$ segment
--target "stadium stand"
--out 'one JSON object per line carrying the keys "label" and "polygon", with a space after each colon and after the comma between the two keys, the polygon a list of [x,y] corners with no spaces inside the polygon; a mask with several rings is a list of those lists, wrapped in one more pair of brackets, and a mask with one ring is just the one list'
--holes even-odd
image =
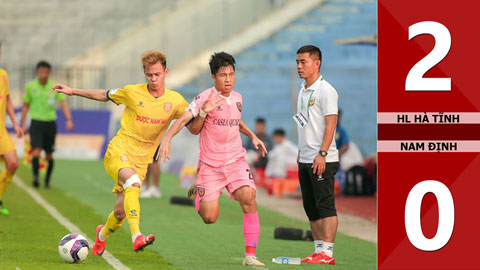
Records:
{"label": "stadium stand", "polygon": [[[296,137],[296,128],[290,120],[296,107],[296,96],[301,82],[296,73],[295,64],[296,50],[301,46],[309,43],[319,46],[323,53],[323,61],[322,74],[339,92],[340,99],[339,104],[344,110],[343,124],[350,132],[352,140],[356,142],[365,154],[376,152],[376,47],[367,45],[337,45],[334,40],[376,34],[376,5],[374,0],[333,0],[319,6],[293,22],[286,27],[241,53],[236,55],[237,63],[237,73],[236,90],[240,91],[244,98],[243,120],[252,128],[255,117],[262,116],[267,118],[270,131],[279,127],[287,130],[291,138]],[[180,88],[187,97],[191,99],[201,90],[211,86],[210,75],[206,72]]]}

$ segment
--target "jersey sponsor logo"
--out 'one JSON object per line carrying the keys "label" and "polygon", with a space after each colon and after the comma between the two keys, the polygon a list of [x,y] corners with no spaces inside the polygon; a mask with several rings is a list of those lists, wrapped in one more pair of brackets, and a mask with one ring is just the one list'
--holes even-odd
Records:
{"label": "jersey sponsor logo", "polygon": [[122,155],[121,157],[120,155],[120,160],[124,162],[127,162],[128,161],[128,157],[126,155]]}
{"label": "jersey sponsor logo", "polygon": [[237,110],[238,108],[239,112],[242,112],[242,103],[240,102],[236,102]]}
{"label": "jersey sponsor logo", "polygon": [[142,101],[138,101],[140,102],[136,105],[139,107],[144,107],[144,102]]}
{"label": "jersey sponsor logo", "polygon": [[220,119],[215,118],[212,122],[213,125],[222,126],[227,126],[231,127],[235,126],[239,126],[239,123],[240,119]]}
{"label": "jersey sponsor logo", "polygon": [[167,103],[164,104],[164,111],[168,113],[172,108],[172,103],[167,102]]}
{"label": "jersey sponsor logo", "polygon": [[197,187],[197,190],[200,197],[203,197],[205,194],[205,188],[199,187]]}
{"label": "jersey sponsor logo", "polygon": [[164,124],[168,121],[165,119],[159,119],[147,117],[148,116],[137,115],[136,120],[136,121],[141,122],[145,124],[151,124],[156,125],[160,124]]}
{"label": "jersey sponsor logo", "polygon": [[116,93],[116,91],[120,88],[113,88],[115,89],[111,89],[109,92],[110,95],[112,95]]}
{"label": "jersey sponsor logo", "polygon": [[310,107],[314,106],[315,102],[315,98],[312,97],[309,102],[309,107]]}

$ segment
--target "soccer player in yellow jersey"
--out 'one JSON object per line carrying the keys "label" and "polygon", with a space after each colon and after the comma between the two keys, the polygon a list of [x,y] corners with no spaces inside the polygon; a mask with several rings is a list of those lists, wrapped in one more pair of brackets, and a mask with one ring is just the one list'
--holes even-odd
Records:
{"label": "soccer player in yellow jersey", "polygon": [[[6,167],[0,172],[0,215],[9,215],[9,211],[3,206],[2,197],[12,180],[14,174],[18,166],[18,160],[15,147],[7,132],[5,124],[6,117],[6,113],[8,113],[18,137],[23,137],[23,131],[17,123],[15,116],[14,108],[10,97],[8,73],[4,69],[0,69],[0,159],[6,163]],[[0,45],[0,51],[1,49],[1,43]],[[1,57],[1,50],[0,55]]]}
{"label": "soccer player in yellow jersey", "polygon": [[[150,51],[143,54],[142,61],[145,76],[148,82],[144,84],[128,85],[123,88],[118,88],[110,90],[87,90],[73,89],[67,86],[58,84],[54,86],[54,90],[61,93],[80,96],[100,101],[112,101],[116,104],[122,104],[126,106],[121,119],[121,127],[115,137],[110,141],[104,160],[105,169],[109,175],[116,183],[112,191],[117,197],[114,209],[110,214],[105,225],[98,225],[96,233],[96,241],[92,250],[94,255],[101,255],[104,251],[107,237],[120,228],[126,216],[132,236],[133,248],[136,252],[142,251],[144,247],[153,243],[154,235],[145,236],[139,230],[140,211],[139,196],[142,183],[146,175],[148,164],[152,162],[155,151],[171,121],[180,117],[189,104],[179,93],[164,88],[164,80],[168,72],[166,65],[166,55],[158,51]],[[187,127],[191,130],[197,125],[195,121]]]}

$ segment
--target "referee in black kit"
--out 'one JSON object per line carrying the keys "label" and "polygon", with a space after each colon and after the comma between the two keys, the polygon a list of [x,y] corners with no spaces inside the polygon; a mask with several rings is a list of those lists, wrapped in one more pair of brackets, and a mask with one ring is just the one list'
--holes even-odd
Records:
{"label": "referee in black kit", "polygon": [[298,95],[297,112],[294,118],[298,126],[298,140],[299,154],[297,159],[299,166],[299,176],[304,208],[309,219],[314,241],[315,251],[301,261],[316,264],[335,264],[333,249],[338,223],[334,197],[334,177],[339,167],[339,157],[334,138],[338,111],[338,95],[335,89],[321,76],[320,71],[322,56],[320,49],[312,45],[306,45],[297,50],[297,73],[304,81]]}

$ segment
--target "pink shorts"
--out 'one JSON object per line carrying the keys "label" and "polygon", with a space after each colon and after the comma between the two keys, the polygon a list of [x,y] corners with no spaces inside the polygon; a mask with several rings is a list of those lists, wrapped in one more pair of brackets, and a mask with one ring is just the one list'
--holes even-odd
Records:
{"label": "pink shorts", "polygon": [[250,168],[244,157],[229,164],[219,167],[213,167],[199,160],[197,171],[198,174],[196,182],[197,190],[197,194],[196,201],[212,201],[218,199],[224,188],[226,188],[230,195],[231,199],[237,200],[233,193],[239,188],[244,186],[248,186],[256,190],[256,188]]}

